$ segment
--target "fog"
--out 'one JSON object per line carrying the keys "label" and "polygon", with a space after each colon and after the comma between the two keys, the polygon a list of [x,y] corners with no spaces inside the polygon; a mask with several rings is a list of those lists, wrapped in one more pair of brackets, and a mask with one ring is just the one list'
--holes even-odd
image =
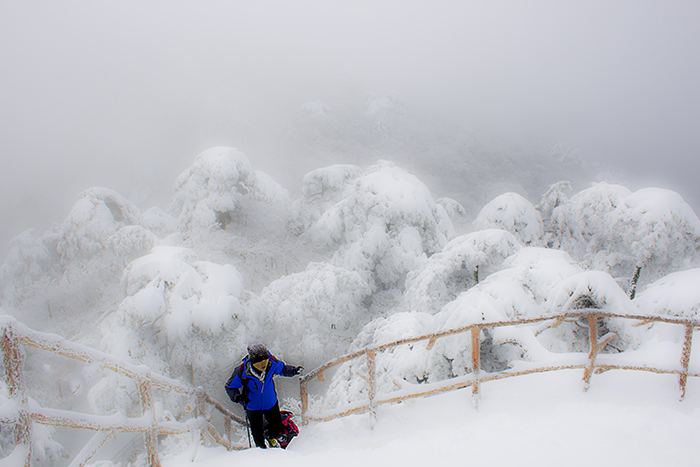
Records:
{"label": "fog", "polygon": [[204,149],[216,145],[235,146],[247,153],[254,167],[280,178],[280,158],[290,165],[284,145],[287,123],[306,101],[330,102],[368,92],[399,92],[410,111],[511,139],[536,140],[552,145],[564,140],[588,159],[609,162],[625,169],[635,183],[676,189],[698,212],[700,205],[698,138],[700,123],[700,3],[691,1],[466,2],[368,1],[258,1],[4,1],[0,2],[0,219],[0,253],[6,253],[9,239],[31,226],[43,231],[49,224],[63,219],[81,191],[92,186],[105,186],[135,200],[142,210],[156,204],[165,208],[174,180]]}

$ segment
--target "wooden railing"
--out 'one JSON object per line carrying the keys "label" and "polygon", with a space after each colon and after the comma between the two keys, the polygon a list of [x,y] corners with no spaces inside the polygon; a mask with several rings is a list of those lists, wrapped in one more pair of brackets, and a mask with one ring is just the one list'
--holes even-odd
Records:
{"label": "wooden railing", "polygon": [[[689,373],[689,365],[694,329],[700,326],[700,320],[663,316],[630,315],[613,313],[597,309],[583,309],[560,314],[495,322],[481,322],[458,328],[399,340],[362,349],[335,359],[320,366],[302,377],[300,381],[302,424],[306,425],[311,421],[327,421],[357,413],[369,412],[370,426],[374,426],[376,419],[376,409],[378,405],[403,401],[409,399],[428,396],[471,386],[474,402],[478,403],[482,383],[516,376],[569,369],[583,369],[584,390],[589,389],[592,374],[617,369],[645,371],[661,374],[674,374],[679,376],[680,399],[684,398],[688,376],[699,377],[700,373]],[[590,348],[587,359],[576,362],[569,361],[547,366],[532,366],[526,369],[487,373],[480,370],[480,333],[484,330],[508,326],[521,326],[550,321],[554,322],[542,330],[558,326],[568,319],[582,319],[587,320]],[[469,332],[471,343],[471,374],[438,383],[415,385],[409,390],[400,390],[386,394],[377,394],[376,354],[403,345],[427,341],[427,350],[431,349],[438,339]],[[617,318],[638,321],[637,326],[655,323],[667,323],[685,327],[684,340],[681,352],[680,369],[657,368],[645,365],[634,365],[615,363],[613,355],[606,354],[605,363],[597,363],[598,354],[616,337],[614,333],[598,336],[598,321],[603,318]],[[310,413],[308,383],[315,379],[325,381],[324,373],[337,366],[358,358],[367,358],[367,375],[361,375],[368,383],[368,400],[334,412]]]}
{"label": "wooden railing", "polygon": [[[198,433],[198,442],[204,443],[210,440],[231,450],[244,449],[248,447],[231,442],[231,432],[232,422],[245,427],[246,421],[231,412],[201,389],[164,376],[152,373],[147,368],[129,364],[123,360],[66,340],[56,335],[34,331],[10,316],[0,316],[0,323],[6,383],[10,397],[15,403],[16,410],[13,414],[0,416],[0,423],[15,425],[15,449],[24,449],[25,466],[30,467],[32,422],[53,426],[77,428],[96,431],[95,435],[73,459],[69,466],[84,466],[108,440],[120,432],[143,432],[149,467],[161,466],[157,447],[158,435],[188,433]],[[123,414],[105,415],[86,414],[63,410],[39,407],[29,403],[23,369],[24,355],[21,345],[37,348],[79,361],[95,364],[130,378],[139,386],[141,417],[130,418]],[[163,419],[156,414],[153,389],[159,389],[180,394],[189,398],[186,410],[194,412],[194,417],[183,422]],[[223,418],[224,433],[220,435],[211,419],[215,409]]]}

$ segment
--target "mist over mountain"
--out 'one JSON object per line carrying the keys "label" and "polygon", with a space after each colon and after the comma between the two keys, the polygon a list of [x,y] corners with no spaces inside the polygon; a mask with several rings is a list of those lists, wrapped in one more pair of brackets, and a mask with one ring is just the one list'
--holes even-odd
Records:
{"label": "mist over mountain", "polygon": [[[3,169],[0,175],[0,255],[5,256],[12,237],[34,226],[40,231],[62,220],[80,192],[93,186],[111,187],[143,208],[168,204],[174,179],[205,149],[219,145],[236,147],[290,191],[300,190],[302,175],[329,162],[368,165],[381,158],[393,160],[426,178],[423,167],[473,183],[501,179],[526,155],[546,154],[563,141],[572,149],[555,150],[566,155],[578,147],[578,157],[591,163],[608,164],[626,173],[629,187],[659,186],[677,191],[696,209],[700,199],[694,177],[698,170],[697,146],[693,138],[698,122],[698,7],[695,3],[577,2],[564,4],[540,2],[366,2],[338,5],[312,1],[258,5],[210,0],[194,5],[183,1],[99,3],[85,2],[4,2],[0,11],[0,58],[6,71],[0,77],[0,144]],[[517,181],[505,181],[526,197],[539,196],[541,171],[528,164],[532,169]],[[434,184],[447,187],[471,210],[469,197],[445,179]],[[463,168],[434,167],[433,158],[466,163]]]}

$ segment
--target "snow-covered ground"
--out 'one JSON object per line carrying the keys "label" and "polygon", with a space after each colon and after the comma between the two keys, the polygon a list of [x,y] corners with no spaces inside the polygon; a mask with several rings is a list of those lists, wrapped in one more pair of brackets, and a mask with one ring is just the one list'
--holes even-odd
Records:
{"label": "snow-covered ground", "polygon": [[621,467],[630,466],[700,466],[700,381],[690,380],[685,400],[680,403],[676,377],[636,372],[617,371],[595,376],[588,392],[582,392],[581,371],[572,371],[526,376],[484,384],[478,410],[473,409],[470,389],[380,408],[376,428],[371,432],[367,414],[306,426],[286,451],[253,449],[240,452],[226,452],[223,448],[199,449],[193,463],[188,456],[172,454],[163,458],[163,467],[222,467],[257,464],[313,467],[373,465],[486,465],[583,466],[600,465]]}

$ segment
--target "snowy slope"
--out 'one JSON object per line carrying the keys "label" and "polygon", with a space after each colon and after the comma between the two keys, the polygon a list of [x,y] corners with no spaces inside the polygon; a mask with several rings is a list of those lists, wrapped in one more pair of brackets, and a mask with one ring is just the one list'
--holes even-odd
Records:
{"label": "snowy slope", "polygon": [[632,466],[698,466],[700,461],[700,381],[691,381],[685,401],[679,402],[675,377],[625,372],[612,372],[596,376],[589,392],[582,392],[579,370],[503,380],[484,385],[479,411],[472,409],[469,389],[380,409],[376,429],[370,432],[367,415],[359,415],[306,427],[286,451],[257,449],[228,453],[223,448],[211,449],[200,448],[193,463],[184,454],[171,454],[163,458],[163,467],[219,467],[260,463],[312,467],[372,465],[477,465],[576,466],[607,465],[619,467]]}

